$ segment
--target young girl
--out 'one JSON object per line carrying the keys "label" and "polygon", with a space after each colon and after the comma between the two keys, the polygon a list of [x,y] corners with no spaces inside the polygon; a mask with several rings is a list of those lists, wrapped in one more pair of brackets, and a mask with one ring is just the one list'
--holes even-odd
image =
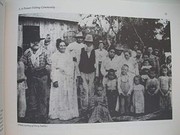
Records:
{"label": "young girl", "polygon": [[121,74],[119,78],[118,79],[118,89],[120,97],[119,96],[120,100],[120,114],[124,114],[127,115],[131,112],[130,111],[131,95],[133,83],[132,76],[128,74],[129,67],[127,66],[129,65],[124,64],[121,69]]}
{"label": "young girl", "polygon": [[151,68],[149,72],[149,78],[146,83],[146,98],[145,96],[146,102],[145,100],[146,106],[146,112],[148,113],[156,111],[159,109],[159,82],[157,78],[155,78],[156,74],[155,75],[156,70],[153,68]]}
{"label": "young girl", "polygon": [[147,79],[149,78],[148,73],[150,69],[151,67],[152,69],[152,67],[149,62],[150,61],[146,59],[146,60],[143,61],[143,64],[140,71],[142,82],[142,83],[145,87]]}
{"label": "young girl", "polygon": [[135,76],[134,79],[133,92],[132,99],[133,105],[133,109],[135,114],[140,114],[144,113],[144,86],[140,84],[141,77],[139,76]]}
{"label": "young girl", "polygon": [[22,122],[25,117],[26,111],[26,90],[27,88],[26,77],[24,73],[25,69],[24,65],[22,61],[20,61],[20,59],[22,56],[22,48],[20,47],[18,47],[18,54],[17,69],[17,85],[18,101],[18,121],[21,122]]}
{"label": "young girl", "polygon": [[149,74],[148,76],[149,72],[149,69],[145,68],[141,71],[141,80],[143,85],[146,86],[146,83],[149,78]]}
{"label": "young girl", "polygon": [[171,78],[167,75],[168,73],[168,67],[164,65],[164,67],[163,65],[161,69],[162,73],[162,76],[159,77],[160,91],[160,108],[163,110],[167,110],[171,109]]}
{"label": "young girl", "polygon": [[103,85],[98,85],[100,86],[97,86],[95,94],[91,99],[90,102],[89,109],[91,113],[90,112],[90,117],[88,121],[89,123],[110,122],[112,121],[110,114],[108,110],[107,101],[107,99],[104,92],[104,88]]}
{"label": "young girl", "polygon": [[107,76],[103,79],[103,84],[105,88],[106,92],[107,99],[108,103],[108,106],[111,116],[114,116],[116,112],[115,111],[117,100],[118,95],[117,82],[117,78],[115,74],[116,71],[112,69],[109,69],[108,72]]}

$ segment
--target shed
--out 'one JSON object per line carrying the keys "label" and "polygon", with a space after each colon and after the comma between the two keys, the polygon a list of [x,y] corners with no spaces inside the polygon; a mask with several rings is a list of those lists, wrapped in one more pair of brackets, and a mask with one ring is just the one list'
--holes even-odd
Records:
{"label": "shed", "polygon": [[[56,41],[56,39],[60,38],[64,40],[68,43],[70,43],[74,41],[75,40],[74,37],[75,34],[78,30],[78,26],[79,18],[78,14],[59,13],[35,13],[33,14],[23,14],[19,15],[18,35],[18,46],[20,46],[24,49],[28,48],[29,43],[28,43],[27,39],[29,35],[30,31],[35,29],[40,32],[39,33],[41,38],[45,38],[47,34],[50,34],[52,44],[55,45]],[[42,44],[44,43],[42,42],[41,42]]]}

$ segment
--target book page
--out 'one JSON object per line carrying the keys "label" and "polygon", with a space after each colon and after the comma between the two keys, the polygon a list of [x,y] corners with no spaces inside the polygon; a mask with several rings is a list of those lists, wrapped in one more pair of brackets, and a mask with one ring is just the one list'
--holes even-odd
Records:
{"label": "book page", "polygon": [[3,71],[4,67],[3,69],[4,65],[4,29],[5,25],[4,27],[5,17],[5,4],[3,0],[1,0],[0,3],[0,135],[4,135],[4,87],[3,80],[4,82],[4,78],[3,74],[4,75]]}
{"label": "book page", "polygon": [[180,131],[177,126],[180,124],[178,97],[180,93],[178,90],[178,67],[179,31],[180,21],[178,17],[180,3],[175,4],[171,3],[157,3],[114,1],[109,2],[83,1],[74,2],[61,0],[63,1],[34,1],[28,2],[20,1],[15,2],[9,1],[6,9],[5,64],[6,74],[5,78],[6,130],[7,135],[15,133],[19,135],[29,135],[33,134],[37,135],[80,134],[139,134],[178,135]]}

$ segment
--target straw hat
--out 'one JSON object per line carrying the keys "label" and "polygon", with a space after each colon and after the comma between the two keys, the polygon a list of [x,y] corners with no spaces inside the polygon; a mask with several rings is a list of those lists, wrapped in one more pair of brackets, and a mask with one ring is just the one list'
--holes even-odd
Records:
{"label": "straw hat", "polygon": [[105,43],[101,40],[99,40],[99,43]]}
{"label": "straw hat", "polygon": [[82,32],[80,32],[76,34],[75,38],[83,38],[83,36]]}
{"label": "straw hat", "polygon": [[89,34],[87,34],[84,41],[87,42],[93,42],[93,36]]}
{"label": "straw hat", "polygon": [[116,50],[123,51],[124,49],[122,46],[118,45],[115,47]]}

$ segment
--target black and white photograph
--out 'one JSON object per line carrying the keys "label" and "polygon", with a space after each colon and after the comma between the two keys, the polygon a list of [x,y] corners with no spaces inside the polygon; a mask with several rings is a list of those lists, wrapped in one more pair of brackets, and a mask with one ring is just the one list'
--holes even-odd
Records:
{"label": "black and white photograph", "polygon": [[172,120],[172,78],[171,47],[170,20],[162,18],[142,18],[127,16],[122,16],[68,13],[32,13],[30,14],[19,14],[18,23],[17,63],[17,122],[22,123],[55,124],[100,123],[115,122],[165,120]]}

